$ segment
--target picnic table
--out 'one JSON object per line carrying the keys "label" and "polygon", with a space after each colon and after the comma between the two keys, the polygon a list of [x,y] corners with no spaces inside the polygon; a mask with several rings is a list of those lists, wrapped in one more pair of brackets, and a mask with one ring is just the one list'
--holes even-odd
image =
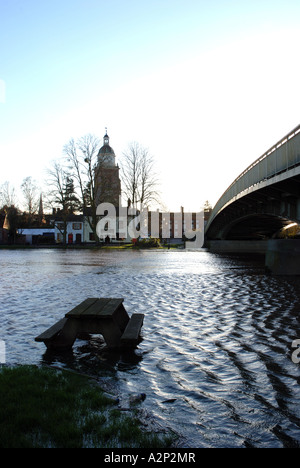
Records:
{"label": "picnic table", "polygon": [[36,338],[35,341],[40,342],[44,342],[48,349],[71,349],[76,338],[86,334],[101,334],[104,338],[108,348],[135,348],[140,341],[140,331],[143,324],[144,314],[133,314],[130,318],[123,304],[124,298],[88,298],[68,312],[64,317]]}

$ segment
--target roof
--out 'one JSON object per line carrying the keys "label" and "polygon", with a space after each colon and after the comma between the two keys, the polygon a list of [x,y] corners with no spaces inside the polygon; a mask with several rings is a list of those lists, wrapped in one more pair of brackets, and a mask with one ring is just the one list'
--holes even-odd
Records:
{"label": "roof", "polygon": [[[84,218],[83,214],[68,214],[66,218],[67,222],[79,222],[84,220]],[[63,215],[59,212],[51,216],[51,220],[54,221],[60,221],[64,220],[64,219]]]}
{"label": "roof", "polygon": [[115,154],[113,149],[110,147],[112,146],[110,146],[106,144],[107,145],[102,146],[99,151],[99,154]]}

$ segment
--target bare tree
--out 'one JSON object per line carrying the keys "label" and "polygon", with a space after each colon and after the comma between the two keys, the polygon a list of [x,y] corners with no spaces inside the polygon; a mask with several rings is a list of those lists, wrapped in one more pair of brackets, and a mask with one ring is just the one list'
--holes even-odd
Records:
{"label": "bare tree", "polygon": [[149,205],[154,202],[160,203],[160,195],[158,189],[159,182],[158,181],[158,177],[155,171],[154,166],[155,162],[153,157],[149,153],[148,149],[142,148],[140,156],[140,178],[138,186],[138,195],[139,201],[141,205]]}
{"label": "bare tree", "polygon": [[63,243],[66,244],[67,224],[69,215],[74,213],[79,208],[79,201],[75,193],[74,184],[71,175],[66,168],[65,168],[58,162],[54,160],[52,168],[48,169],[48,178],[47,182],[50,189],[48,196],[51,206],[57,208],[59,217],[61,218],[61,222],[56,224],[63,236]]}
{"label": "bare tree", "polygon": [[10,187],[10,183],[7,181],[0,186],[0,204],[2,207],[5,206],[15,206],[16,204],[16,195],[14,187]]}
{"label": "bare tree", "polygon": [[38,211],[39,205],[39,199],[38,188],[35,181],[29,176],[24,179],[22,184],[21,187],[26,206],[26,211],[28,212],[29,218],[33,218],[31,217]]}
{"label": "bare tree", "polygon": [[76,187],[79,193],[81,208],[84,214],[86,214],[88,222],[94,234],[96,241],[97,239],[96,227],[97,225],[97,218],[96,214],[97,204],[96,196],[97,188],[97,177],[98,165],[97,156],[99,149],[99,139],[93,135],[89,134],[82,137],[76,142],[72,138],[64,148],[64,154],[66,158],[72,175],[76,182]]}
{"label": "bare tree", "polygon": [[160,200],[158,188],[158,178],[154,168],[154,159],[150,154],[148,149],[143,147],[137,142],[133,142],[129,144],[127,151],[123,153],[123,157],[121,167],[122,181],[125,195],[135,208],[138,204],[143,205],[149,205],[154,202],[159,202]]}
{"label": "bare tree", "polygon": [[16,197],[15,188],[11,187],[9,182],[7,181],[0,186],[0,208],[2,213],[5,214],[5,220],[4,225],[8,232],[8,237],[9,243],[15,244],[17,236],[17,232],[18,224],[20,220],[20,212],[16,206]]}

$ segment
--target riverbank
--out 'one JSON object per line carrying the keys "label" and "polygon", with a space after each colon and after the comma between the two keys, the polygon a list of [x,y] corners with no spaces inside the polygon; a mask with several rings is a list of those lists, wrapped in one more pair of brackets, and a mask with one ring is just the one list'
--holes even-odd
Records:
{"label": "riverbank", "polygon": [[14,244],[10,245],[8,244],[0,245],[0,250],[36,250],[40,249],[67,250],[97,250],[108,249],[129,250],[135,247],[131,244],[113,245],[105,244],[65,244],[67,245],[61,244],[44,244],[40,245],[36,244],[28,244],[22,245]]}
{"label": "riverbank", "polygon": [[0,368],[0,448],[122,448],[126,447],[147,448],[165,448],[170,447],[173,437],[163,432],[147,431],[139,417],[139,410],[137,405],[126,409],[119,408],[115,396],[106,394],[95,380],[83,375],[65,370],[25,365],[27,366],[5,367]]}
{"label": "riverbank", "polygon": [[65,250],[123,250],[156,250],[183,249],[185,244],[171,244],[156,246],[139,246],[129,243],[131,244],[98,244],[69,244],[65,245],[59,244],[32,245],[12,244],[13,245],[6,244],[0,245],[0,250],[35,250],[42,249]]}

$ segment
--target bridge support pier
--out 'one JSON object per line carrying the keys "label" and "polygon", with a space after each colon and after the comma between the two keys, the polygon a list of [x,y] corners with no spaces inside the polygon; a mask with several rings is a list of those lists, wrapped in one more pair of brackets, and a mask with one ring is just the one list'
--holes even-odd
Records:
{"label": "bridge support pier", "polygon": [[228,254],[250,253],[263,254],[265,255],[265,263],[266,271],[274,275],[300,275],[300,240],[296,239],[272,239],[267,241],[241,241],[237,240],[233,241],[229,240],[213,240],[207,241],[206,246],[210,252]]}
{"label": "bridge support pier", "polygon": [[300,275],[300,240],[296,239],[273,239],[268,241],[265,262],[266,269],[272,274],[277,275]]}

